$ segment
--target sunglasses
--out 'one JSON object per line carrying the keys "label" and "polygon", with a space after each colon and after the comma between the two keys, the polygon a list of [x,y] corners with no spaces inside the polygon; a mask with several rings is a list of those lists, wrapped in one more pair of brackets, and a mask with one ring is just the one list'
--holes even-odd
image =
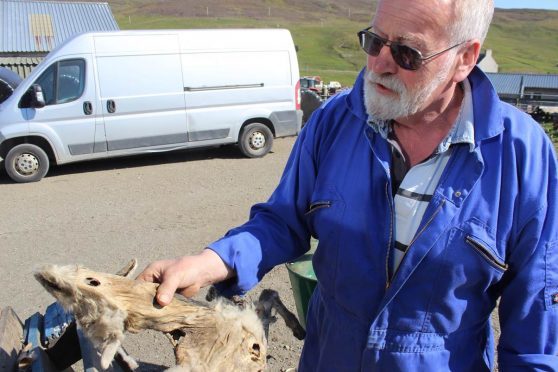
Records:
{"label": "sunglasses", "polygon": [[402,68],[408,70],[416,70],[425,62],[463,44],[465,42],[461,42],[439,52],[423,57],[421,52],[418,50],[400,43],[391,41],[376,34],[370,31],[371,27],[370,27],[358,32],[358,35],[361,48],[369,55],[374,57],[378,56],[384,45],[389,47],[394,61]]}

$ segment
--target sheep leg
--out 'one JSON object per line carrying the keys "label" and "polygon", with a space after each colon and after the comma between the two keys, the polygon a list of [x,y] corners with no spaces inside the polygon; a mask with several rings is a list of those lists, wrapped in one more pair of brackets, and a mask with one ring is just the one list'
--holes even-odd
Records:
{"label": "sheep leg", "polygon": [[[268,289],[264,289],[261,294],[258,301],[258,309],[261,308],[264,314],[269,314],[271,308],[275,309],[280,316],[284,319],[286,325],[293,333],[296,338],[300,340],[304,339],[306,334],[305,331],[294,314],[287,309],[280,299],[277,291]],[[264,321],[264,329],[266,324],[266,323]],[[266,330],[266,338],[267,336],[267,328]],[[266,325],[269,325],[270,321]]]}

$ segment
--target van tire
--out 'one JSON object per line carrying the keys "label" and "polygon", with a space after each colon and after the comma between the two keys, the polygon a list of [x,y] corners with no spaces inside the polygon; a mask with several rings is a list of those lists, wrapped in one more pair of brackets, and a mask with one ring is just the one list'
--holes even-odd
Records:
{"label": "van tire", "polygon": [[42,179],[48,171],[49,167],[49,160],[45,151],[38,146],[26,143],[15,146],[8,152],[4,161],[6,171],[10,178],[16,182],[21,183],[36,182]]}
{"label": "van tire", "polygon": [[269,128],[265,125],[260,123],[253,123],[245,126],[242,130],[240,135],[239,144],[240,149],[243,155],[250,158],[264,157],[272,148],[273,142],[273,134]]}

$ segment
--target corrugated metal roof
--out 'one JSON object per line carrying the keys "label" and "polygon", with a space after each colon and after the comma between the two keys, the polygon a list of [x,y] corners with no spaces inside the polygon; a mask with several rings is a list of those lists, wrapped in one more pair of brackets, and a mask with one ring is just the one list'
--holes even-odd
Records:
{"label": "corrugated metal roof", "polygon": [[558,89],[558,75],[546,74],[547,75],[540,74],[534,75],[528,74],[530,75],[524,75],[524,84],[525,88],[535,88],[554,89]]}
{"label": "corrugated metal roof", "polygon": [[70,37],[80,33],[91,31],[100,31],[119,30],[118,26],[107,3],[65,2],[1,0],[0,5],[0,16],[2,28],[0,38],[0,52],[48,52]]}
{"label": "corrugated metal roof", "polygon": [[486,73],[499,95],[511,95],[519,97],[522,97],[526,88],[533,89],[553,89],[558,90],[558,75],[552,74],[536,74],[502,73]]}
{"label": "corrugated metal roof", "polygon": [[515,95],[519,96],[521,91],[522,74],[512,74],[490,73],[486,74],[492,83],[496,91],[500,95]]}
{"label": "corrugated metal roof", "polygon": [[0,57],[0,67],[4,67],[8,68],[16,73],[23,78],[27,77],[36,66],[42,61],[43,57]]}

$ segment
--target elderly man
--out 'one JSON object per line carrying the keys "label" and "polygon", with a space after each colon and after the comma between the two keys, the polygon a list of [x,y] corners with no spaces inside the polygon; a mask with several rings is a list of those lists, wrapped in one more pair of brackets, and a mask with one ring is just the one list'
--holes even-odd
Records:
{"label": "elderly man", "polygon": [[474,66],[493,14],[492,0],[380,0],[371,26],[358,33],[360,45],[368,55],[367,64],[351,91],[337,95],[316,111],[298,138],[279,185],[267,203],[254,206],[249,221],[195,256],[152,263],[139,278],[161,282],[157,300],[164,305],[176,289],[189,296],[206,284],[218,282],[226,293],[246,292],[276,265],[291,260],[308,250],[310,235],[320,240],[313,261],[319,284],[310,301],[305,344],[298,370],[337,371],[473,371],[490,370],[494,364],[494,344],[489,318],[498,298],[500,321],[499,364],[501,371],[558,370],[558,272],[557,165],[552,144],[539,126],[526,115],[499,100],[487,77]]}

